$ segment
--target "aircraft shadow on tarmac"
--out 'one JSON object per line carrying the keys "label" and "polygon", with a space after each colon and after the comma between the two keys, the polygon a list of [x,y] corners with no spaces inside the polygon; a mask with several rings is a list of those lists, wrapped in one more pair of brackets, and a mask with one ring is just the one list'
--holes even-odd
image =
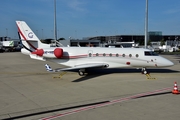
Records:
{"label": "aircraft shadow on tarmac", "polygon": [[[133,73],[137,73],[141,74],[141,69],[132,69],[134,68],[130,69],[129,68],[127,69],[119,68],[116,68],[112,69],[100,69],[88,70],[88,73],[84,76],[75,80],[71,81],[74,82],[80,82],[88,80],[92,78],[94,78],[105,75],[116,73],[122,74],[125,73],[129,73],[129,74]],[[167,69],[150,69],[150,68],[146,70],[150,73],[176,73],[180,72],[180,71],[173,70]]]}

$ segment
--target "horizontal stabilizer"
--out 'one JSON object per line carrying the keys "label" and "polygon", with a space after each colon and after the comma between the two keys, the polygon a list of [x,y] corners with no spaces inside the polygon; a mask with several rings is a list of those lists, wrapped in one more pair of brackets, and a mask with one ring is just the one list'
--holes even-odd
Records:
{"label": "horizontal stabilizer", "polygon": [[34,54],[30,54],[30,57],[33,59],[44,61],[45,61],[47,60],[42,57]]}

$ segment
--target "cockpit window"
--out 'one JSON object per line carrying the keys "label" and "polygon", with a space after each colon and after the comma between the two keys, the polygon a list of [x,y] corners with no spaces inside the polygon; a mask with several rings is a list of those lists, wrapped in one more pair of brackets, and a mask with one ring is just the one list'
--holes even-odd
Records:
{"label": "cockpit window", "polygon": [[145,56],[157,56],[159,55],[152,51],[146,51],[144,52]]}

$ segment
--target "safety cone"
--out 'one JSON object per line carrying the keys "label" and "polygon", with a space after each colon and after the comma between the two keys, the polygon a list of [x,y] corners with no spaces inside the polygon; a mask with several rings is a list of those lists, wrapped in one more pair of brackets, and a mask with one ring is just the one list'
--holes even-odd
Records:
{"label": "safety cone", "polygon": [[177,82],[174,82],[174,89],[172,91],[173,94],[180,94],[180,91],[178,89]]}

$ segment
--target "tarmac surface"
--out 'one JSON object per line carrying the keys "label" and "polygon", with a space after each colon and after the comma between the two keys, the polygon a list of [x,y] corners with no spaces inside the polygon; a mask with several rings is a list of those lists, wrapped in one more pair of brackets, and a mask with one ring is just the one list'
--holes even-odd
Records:
{"label": "tarmac surface", "polygon": [[[152,74],[150,79],[140,73],[141,69],[132,68],[128,69],[108,69],[91,71],[87,76],[83,77],[79,76],[77,72],[69,72],[59,75],[61,73],[50,73],[46,71],[44,66],[47,62],[52,68],[60,68],[65,66],[58,65],[54,63],[35,60],[32,59],[28,56],[24,55],[19,52],[14,53],[0,53],[0,119],[9,119],[32,120],[42,119],[46,117],[50,117],[55,120],[102,120],[125,120],[123,119],[132,120],[150,120],[154,119],[161,120],[175,120],[180,119],[180,95],[175,95],[170,92],[173,90],[175,80],[180,86],[180,55],[163,55],[176,64],[174,66],[166,68],[158,68],[156,69],[152,68],[146,69]],[[123,101],[95,108],[80,110],[82,106],[87,107],[103,102],[105,103],[110,101],[117,100],[140,94],[167,88],[171,88],[157,94],[149,95],[142,97],[138,97],[135,99],[124,99]],[[64,114],[62,117],[56,117],[54,116],[59,115]],[[76,110],[74,113],[70,111]],[[71,114],[65,114],[70,112]]]}

